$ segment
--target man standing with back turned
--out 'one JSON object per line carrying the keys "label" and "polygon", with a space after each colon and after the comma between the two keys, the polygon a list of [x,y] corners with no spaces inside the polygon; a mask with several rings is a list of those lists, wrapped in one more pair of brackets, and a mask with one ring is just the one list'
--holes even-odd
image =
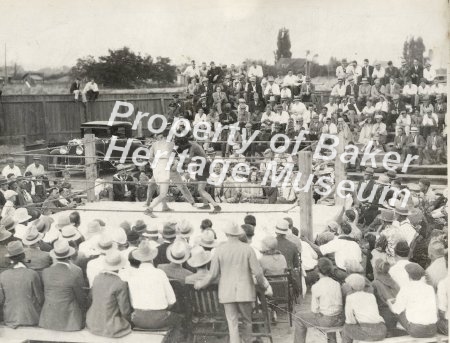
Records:
{"label": "man standing with back turned", "polygon": [[228,237],[228,241],[216,248],[211,265],[210,273],[202,280],[195,282],[195,288],[200,289],[205,287],[212,283],[218,278],[219,282],[218,290],[219,294],[219,301],[224,307],[229,329],[230,343],[240,343],[239,326],[239,314],[243,322],[243,342],[250,342],[252,329],[251,319],[253,303],[256,301],[256,291],[253,276],[256,278],[257,284],[265,289],[267,294],[271,293],[271,288],[264,276],[261,268],[258,262],[253,248],[249,245],[240,241],[239,238],[244,232],[241,227],[234,223],[228,221],[223,230]]}

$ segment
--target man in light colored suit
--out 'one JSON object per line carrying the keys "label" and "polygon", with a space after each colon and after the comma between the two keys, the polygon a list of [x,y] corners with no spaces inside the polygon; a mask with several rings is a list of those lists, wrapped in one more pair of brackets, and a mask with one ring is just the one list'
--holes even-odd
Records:
{"label": "man in light colored suit", "polygon": [[234,223],[229,222],[225,226],[223,230],[228,237],[228,241],[216,248],[211,265],[210,273],[202,280],[195,282],[195,288],[200,289],[206,287],[218,278],[219,280],[219,301],[224,307],[229,329],[230,343],[241,343],[240,338],[238,325],[240,315],[243,322],[243,332],[242,334],[244,342],[250,342],[250,337],[252,330],[251,320],[252,306],[256,299],[256,291],[253,277],[255,277],[258,285],[264,288],[267,294],[271,294],[271,288],[264,276],[261,267],[258,262],[253,248],[249,245],[240,241],[239,237],[245,234],[241,227]]}
{"label": "man in light colored suit", "polygon": [[217,85],[216,88],[216,93],[215,91],[212,95],[213,99],[213,105],[216,109],[219,114],[223,113],[222,112],[222,105],[227,102],[228,102],[228,99],[226,93],[222,91],[222,89],[220,85]]}

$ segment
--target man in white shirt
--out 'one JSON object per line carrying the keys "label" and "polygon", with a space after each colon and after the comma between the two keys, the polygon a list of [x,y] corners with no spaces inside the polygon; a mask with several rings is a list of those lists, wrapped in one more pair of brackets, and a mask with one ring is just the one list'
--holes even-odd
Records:
{"label": "man in white shirt", "polygon": [[379,79],[381,82],[381,84],[384,84],[385,70],[382,66],[381,68],[381,64],[379,61],[375,61],[377,62],[374,62],[374,69],[372,75],[372,79]]}
{"label": "man in white shirt", "polygon": [[293,87],[297,85],[298,85],[299,81],[298,77],[295,75],[294,75],[292,70],[289,70],[287,75],[284,78],[282,83],[291,88],[292,91],[293,89]]}
{"label": "man in white shirt", "polygon": [[432,95],[436,96],[440,94],[445,95],[447,94],[447,90],[445,85],[441,83],[440,82],[438,78],[435,78],[434,81],[433,85],[430,88],[430,95]]}
{"label": "man in white shirt", "polygon": [[436,76],[436,74],[435,70],[431,68],[431,64],[428,62],[427,62],[423,71],[423,76],[430,85],[432,83]]}
{"label": "man in white shirt", "polygon": [[15,177],[18,177],[22,175],[19,167],[15,165],[15,162],[13,158],[11,157],[10,157],[6,159],[7,164],[3,169],[1,174],[5,177],[9,177],[7,176],[13,173]]}
{"label": "man in white shirt", "polygon": [[413,106],[417,105],[418,101],[417,95],[418,91],[417,87],[414,83],[413,85],[411,78],[408,78],[402,92],[403,100],[407,103],[408,103]]}
{"label": "man in white shirt", "polygon": [[399,292],[394,300],[388,301],[388,305],[393,313],[399,315],[398,319],[401,324],[406,330],[411,337],[432,337],[436,335],[437,329],[436,324],[438,320],[437,313],[436,295],[432,286],[426,284],[422,279],[425,274],[425,272],[421,266],[415,263],[410,263],[404,267],[408,274],[410,282],[400,288]]}
{"label": "man in white shirt", "polygon": [[336,76],[338,79],[340,78],[344,79],[346,76],[347,61],[346,59],[342,59],[341,64],[336,69]]}
{"label": "man in white shirt", "polygon": [[278,99],[280,96],[280,90],[279,85],[276,84],[275,85],[273,76],[269,76],[268,79],[268,84],[263,92],[267,102],[269,100],[271,96],[274,96]]}
{"label": "man in white shirt", "polygon": [[346,86],[343,82],[343,78],[338,78],[338,83],[333,87],[330,95],[331,97],[343,99],[345,97],[346,91]]}
{"label": "man in white shirt", "polygon": [[399,116],[396,121],[396,131],[399,127],[403,128],[403,129],[407,136],[410,134],[411,120],[411,118],[409,114],[408,115],[405,109],[402,109]]}
{"label": "man in white shirt", "polygon": [[143,240],[139,245],[139,247],[131,252],[131,256],[138,261],[140,261],[140,266],[136,268],[131,267],[120,270],[119,275],[123,281],[128,282],[131,303],[134,310],[130,319],[136,327],[142,329],[159,329],[180,324],[180,319],[179,315],[169,310],[176,302],[176,297],[168,278],[164,271],[154,267],[153,262],[158,253],[158,244],[154,241]]}
{"label": "man in white shirt", "polygon": [[183,73],[183,75],[187,77],[187,84],[189,84],[194,76],[197,80],[197,82],[200,78],[200,71],[198,67],[196,65],[195,60],[191,60],[191,65],[187,66],[187,67]]}
{"label": "man in white shirt", "polygon": [[94,101],[98,98],[99,92],[98,85],[96,84],[94,79],[93,78],[88,82],[87,82],[84,88],[83,93],[85,94],[88,101]]}
{"label": "man in white shirt", "polygon": [[395,252],[395,258],[396,262],[391,267],[389,270],[389,274],[399,287],[405,286],[410,282],[408,274],[405,269],[405,266],[411,262],[408,259],[410,251],[408,244],[405,240],[401,240],[396,243],[394,250]]}
{"label": "man in white shirt", "polygon": [[27,172],[31,172],[31,174],[35,177],[46,174],[45,173],[45,170],[43,165],[40,163],[41,159],[42,158],[38,155],[37,155],[33,157],[33,159],[34,163],[29,165],[26,169],[25,171],[25,175]]}
{"label": "man in white shirt", "polygon": [[303,115],[303,113],[307,110],[305,105],[300,101],[300,97],[299,96],[295,96],[291,105],[291,114],[298,114]]}
{"label": "man in white shirt", "polygon": [[322,128],[322,133],[331,134],[337,134],[337,125],[332,122],[331,118],[327,117],[324,120],[325,122]]}
{"label": "man in white shirt", "polygon": [[284,99],[288,99],[290,101],[292,98],[292,94],[291,89],[285,84],[283,84],[279,87],[281,88],[280,92],[280,96],[282,100]]}
{"label": "man in white shirt", "polygon": [[256,62],[252,62],[252,64],[249,68],[248,70],[247,77],[251,77],[254,76],[259,80],[261,80],[263,76],[263,71],[261,66],[256,64]]}
{"label": "man in white shirt", "polygon": [[325,106],[327,109],[327,117],[331,117],[336,114],[338,109],[338,105],[336,104],[335,99],[333,96],[330,96],[329,101]]}
{"label": "man in white shirt", "polygon": [[394,213],[395,221],[393,222],[393,226],[397,225],[399,229],[398,232],[402,240],[406,240],[409,246],[411,246],[411,244],[418,234],[407,217],[411,214],[406,207],[401,207],[401,204],[398,204],[395,208]]}

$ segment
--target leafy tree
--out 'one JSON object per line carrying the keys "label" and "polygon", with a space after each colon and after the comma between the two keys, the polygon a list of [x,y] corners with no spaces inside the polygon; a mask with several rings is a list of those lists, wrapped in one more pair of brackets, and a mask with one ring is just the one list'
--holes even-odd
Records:
{"label": "leafy tree", "polygon": [[416,59],[421,63],[423,64],[424,60],[425,45],[421,36],[416,38],[412,37],[408,38],[410,39],[406,39],[403,45],[403,57],[406,61],[407,63],[412,64],[414,59]]}
{"label": "leafy tree", "polygon": [[291,49],[291,45],[289,33],[289,30],[285,28],[281,28],[278,33],[277,44],[277,52],[276,50],[275,55],[276,61],[277,61],[281,58],[291,58],[292,54],[290,50]]}
{"label": "leafy tree", "polygon": [[175,66],[170,66],[170,59],[166,58],[158,58],[156,63],[154,63],[152,57],[148,55],[143,56],[135,53],[127,47],[115,50],[109,50],[109,54],[104,56],[100,56],[97,61],[93,56],[88,56],[82,59],[78,59],[76,65],[72,68],[71,73],[74,77],[89,78],[94,78],[96,82],[108,87],[129,88],[133,88],[147,83],[151,80],[161,83],[173,83],[176,77]]}

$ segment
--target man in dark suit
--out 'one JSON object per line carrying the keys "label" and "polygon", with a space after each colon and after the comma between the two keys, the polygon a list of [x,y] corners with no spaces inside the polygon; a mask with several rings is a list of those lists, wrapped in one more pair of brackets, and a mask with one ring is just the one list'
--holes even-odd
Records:
{"label": "man in dark suit", "polygon": [[45,300],[42,309],[39,322],[39,326],[46,329],[60,331],[78,331],[84,328],[85,324],[85,316],[87,301],[87,297],[83,287],[87,286],[86,285],[82,270],[71,262],[71,258],[75,253],[75,249],[69,246],[68,240],[57,240],[54,244],[54,249],[49,253],[56,261],[52,266],[43,270],[42,274],[42,278],[45,294]]}
{"label": "man in dark suit", "polygon": [[354,76],[350,76],[347,81],[348,81],[349,84],[346,87],[346,96],[353,96],[355,99],[355,101],[358,101],[359,90],[359,86],[355,83]]}
{"label": "man in dark suit", "polygon": [[212,83],[216,84],[221,82],[222,76],[222,68],[219,67],[221,66],[215,66],[215,63],[212,61],[210,64],[210,68],[207,73],[207,77],[210,83]]}
{"label": "man in dark suit", "polygon": [[2,175],[0,175],[0,210],[2,209],[6,202],[6,200],[4,196],[4,191],[5,193],[8,189],[8,181],[6,177]]}
{"label": "man in dark suit", "polygon": [[394,140],[394,144],[392,150],[400,154],[401,156],[401,161],[404,161],[406,157],[406,147],[407,137],[403,128],[404,127],[397,127],[396,130],[396,134]]}
{"label": "man in dark suit", "polygon": [[258,92],[255,92],[253,96],[253,100],[250,100],[248,103],[249,108],[249,112],[253,114],[255,113],[259,113],[263,112],[265,108],[265,106],[264,102],[260,99],[262,98]]}
{"label": "man in dark suit", "polygon": [[389,60],[388,65],[385,69],[385,82],[383,83],[387,83],[390,79],[391,78],[397,79],[399,76],[399,69],[394,66],[393,65],[392,61],[390,61]]}
{"label": "man in dark suit", "polygon": [[23,244],[26,246],[25,250],[26,262],[25,262],[28,268],[41,272],[42,270],[51,266],[52,260],[48,252],[40,250],[39,243],[41,242],[44,235],[37,230],[36,226],[31,226],[26,235],[22,240]]}
{"label": "man in dark suit", "polygon": [[167,264],[171,262],[168,259],[166,254],[168,246],[173,243],[176,237],[176,223],[174,222],[168,222],[164,223],[163,231],[162,233],[163,243],[158,246],[158,253],[156,257],[154,258],[153,263],[156,268],[159,264]]}
{"label": "man in dark suit", "polygon": [[113,182],[114,180],[113,189],[114,201],[135,201],[135,195],[136,187],[132,182],[134,181],[132,176],[128,174],[128,172],[125,166],[121,164],[117,166],[118,173],[113,176]]}
{"label": "man in dark suit", "polygon": [[213,103],[213,96],[212,98],[213,91],[213,87],[209,82],[208,78],[204,77],[206,78],[202,78],[202,84],[198,86],[196,99],[198,100],[202,97],[206,97],[206,102],[209,108],[210,107],[211,107]]}
{"label": "man in dark suit", "polygon": [[314,96],[315,88],[314,84],[311,83],[311,78],[308,76],[306,76],[305,81],[306,82],[301,85],[300,91],[300,95],[302,103],[309,102],[316,102],[313,100],[315,100]]}
{"label": "man in dark suit", "polygon": [[438,135],[436,127],[432,127],[430,131],[430,136],[428,136],[426,140],[426,144],[423,152],[425,158],[429,164],[438,164],[442,163],[445,156],[445,145],[442,136]]}
{"label": "man in dark suit", "polygon": [[71,84],[69,92],[71,93],[69,94],[74,94],[74,101],[78,101],[80,94],[82,97],[83,102],[86,102],[85,94],[82,92],[81,87],[81,81],[79,77],[78,76],[72,84]]}
{"label": "man in dark suit", "polygon": [[409,72],[409,76],[411,79],[413,84],[414,84],[418,86],[420,83],[420,81],[423,77],[423,66],[419,65],[419,61],[416,59],[413,60],[413,65],[410,69]]}
{"label": "man in dark suit", "polygon": [[374,67],[369,65],[369,61],[368,59],[364,59],[364,64],[362,68],[362,78],[367,78],[367,79],[371,85],[372,83],[372,75],[374,68]]}
{"label": "man in dark suit", "polygon": [[412,155],[413,156],[419,155],[418,161],[419,166],[420,165],[422,164],[424,155],[423,152],[426,145],[425,139],[419,134],[419,131],[417,127],[411,127],[410,132],[410,134],[407,139],[406,144],[407,153]]}
{"label": "man in dark suit", "polygon": [[393,124],[395,123],[401,111],[406,110],[404,103],[400,101],[400,96],[399,94],[395,94],[392,96],[392,100],[389,104],[388,114],[387,117],[386,121],[386,125],[388,129],[392,129]]}
{"label": "man in dark suit", "polygon": [[256,83],[256,78],[257,77],[253,76],[251,77],[250,78],[250,82],[246,85],[245,98],[247,103],[255,99],[254,98],[256,93],[261,100],[263,93],[261,85]]}

